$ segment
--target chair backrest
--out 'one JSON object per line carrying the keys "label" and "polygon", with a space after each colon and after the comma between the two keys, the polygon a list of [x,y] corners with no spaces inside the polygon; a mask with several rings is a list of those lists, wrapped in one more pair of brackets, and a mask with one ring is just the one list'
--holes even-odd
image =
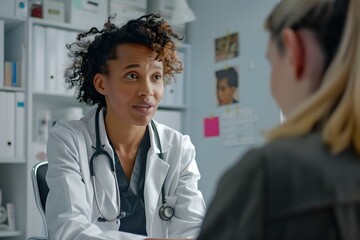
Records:
{"label": "chair backrest", "polygon": [[46,237],[48,237],[48,233],[47,228],[45,214],[45,208],[46,200],[48,195],[49,189],[45,179],[48,167],[48,162],[46,161],[41,161],[33,166],[31,176],[32,174],[32,180],[35,198],[37,206],[41,215],[43,219],[44,226]]}

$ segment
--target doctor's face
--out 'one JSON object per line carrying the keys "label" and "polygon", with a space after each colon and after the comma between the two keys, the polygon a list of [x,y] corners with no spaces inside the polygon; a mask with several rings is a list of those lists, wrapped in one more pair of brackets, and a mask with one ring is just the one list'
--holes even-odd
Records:
{"label": "doctor's face", "polygon": [[103,76],[103,95],[105,96],[107,107],[107,114],[111,114],[118,121],[132,125],[145,126],[150,121],[157,109],[158,105],[164,94],[163,65],[162,61],[156,60],[156,54],[149,48],[140,44],[121,44],[116,48],[117,59],[108,61],[108,74]]}

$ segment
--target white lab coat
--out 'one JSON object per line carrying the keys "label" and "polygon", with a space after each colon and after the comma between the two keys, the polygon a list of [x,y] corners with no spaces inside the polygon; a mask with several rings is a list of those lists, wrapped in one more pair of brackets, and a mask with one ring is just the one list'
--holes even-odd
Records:
{"label": "white lab coat", "polygon": [[[107,222],[98,222],[99,212],[94,197],[94,189],[91,181],[89,167],[89,160],[94,151],[96,143],[95,132],[95,117],[96,107],[79,121],[58,122],[50,132],[48,143],[48,170],[46,179],[50,190],[46,205],[46,212],[47,224],[51,240],[94,240],[102,239],[111,240],[144,239],[145,237],[117,231],[121,221]],[[195,150],[190,138],[166,126],[155,122],[159,133],[164,160],[160,159],[158,155],[159,151],[154,136],[154,132],[149,124],[149,129],[151,146],[147,156],[144,192],[146,223],[146,229],[149,237],[174,238],[196,237],[199,231],[205,211],[205,205],[202,195],[196,186],[200,176],[195,159]],[[116,212],[117,207],[116,200],[115,181],[107,162],[100,159],[96,161],[94,167],[98,180],[96,186],[101,211],[111,216]],[[167,204],[174,207],[175,213],[172,219],[167,222],[160,219],[158,211],[162,203],[161,189],[164,182]],[[107,138],[102,110],[99,115],[99,126],[101,142],[108,153],[114,158],[114,154]]]}

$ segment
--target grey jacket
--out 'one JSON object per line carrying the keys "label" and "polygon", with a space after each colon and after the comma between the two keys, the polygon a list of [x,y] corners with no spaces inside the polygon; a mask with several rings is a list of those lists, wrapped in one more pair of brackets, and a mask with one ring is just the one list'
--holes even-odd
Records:
{"label": "grey jacket", "polygon": [[355,240],[360,240],[360,159],[353,150],[349,149],[337,155],[331,155],[322,142],[320,133],[316,132],[299,138],[283,139],[274,141],[261,148],[249,151],[243,158],[224,175],[219,183],[214,199],[209,207],[198,240],[209,240],[216,239],[227,240],[242,239],[313,240],[317,239],[326,240],[338,239]]}

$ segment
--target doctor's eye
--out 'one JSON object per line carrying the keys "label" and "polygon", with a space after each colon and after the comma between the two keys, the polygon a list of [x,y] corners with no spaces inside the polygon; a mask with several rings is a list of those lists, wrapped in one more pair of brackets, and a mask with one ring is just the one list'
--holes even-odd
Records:
{"label": "doctor's eye", "polygon": [[157,81],[162,81],[163,78],[161,74],[155,74],[153,77],[154,80]]}
{"label": "doctor's eye", "polygon": [[130,74],[126,74],[125,77],[130,80],[134,80],[138,79],[138,75],[135,73],[128,73]]}

